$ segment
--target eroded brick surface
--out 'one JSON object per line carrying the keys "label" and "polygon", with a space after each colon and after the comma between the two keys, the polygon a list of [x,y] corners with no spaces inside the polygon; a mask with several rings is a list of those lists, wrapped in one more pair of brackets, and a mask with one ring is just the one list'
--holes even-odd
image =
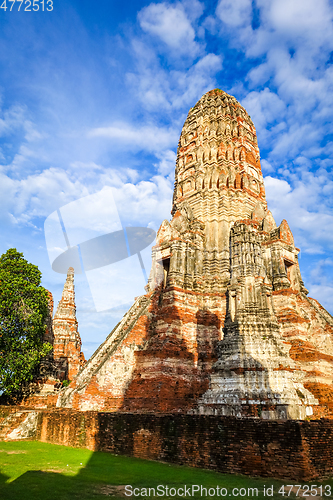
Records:
{"label": "eroded brick surface", "polygon": [[44,442],[83,447],[136,457],[211,469],[226,473],[247,474],[306,481],[328,477],[333,473],[333,461],[332,420],[326,419],[307,421],[269,421],[251,418],[242,419],[209,415],[151,415],[136,413],[78,412],[71,410],[41,410],[36,438]]}
{"label": "eroded brick surface", "polygon": [[81,349],[82,342],[78,330],[78,324],[76,316],[76,311],[74,285],[74,268],[69,268],[61,299],[59,302],[53,321],[53,334],[54,338],[53,345],[53,356],[55,361],[59,366],[59,378],[62,379],[72,380],[77,374],[81,367],[84,365],[85,359]]}
{"label": "eroded brick surface", "polygon": [[59,397],[58,405],[83,410],[131,411],[216,414],[248,417],[301,419],[332,414],[329,393],[322,388],[332,388],[333,370],[332,318],[318,302],[307,297],[298,262],[298,252],[290,228],[284,219],[278,227],[267,207],[255,127],[245,109],[231,96],[216,89],[204,95],[190,111],[182,129],[177,154],[172,220],[163,222],[158,233],[146,296],[140,297],[73,382]]}
{"label": "eroded brick surface", "polygon": [[302,481],[320,480],[333,475],[333,421],[329,419],[306,421],[287,420],[283,421],[272,421],[255,418],[240,418],[211,415],[195,415],[155,414],[84,411],[77,411],[70,409],[58,409],[22,411],[22,407],[0,407],[0,440],[21,439],[35,439],[44,442],[77,447],[84,447],[94,451],[98,450],[130,456],[216,470],[225,473],[257,475]]}
{"label": "eroded brick surface", "polygon": [[85,362],[84,354],[81,351],[81,339],[78,330],[78,324],[76,316],[76,311],[74,285],[74,268],[69,268],[61,299],[58,305],[54,318],[52,320],[53,312],[53,297],[49,291],[49,314],[46,320],[46,331],[44,337],[44,341],[49,343],[54,347],[50,354],[43,358],[36,378],[31,385],[29,396],[24,398],[20,405],[25,407],[44,408],[55,407],[62,384],[63,380],[72,380],[83,366]]}

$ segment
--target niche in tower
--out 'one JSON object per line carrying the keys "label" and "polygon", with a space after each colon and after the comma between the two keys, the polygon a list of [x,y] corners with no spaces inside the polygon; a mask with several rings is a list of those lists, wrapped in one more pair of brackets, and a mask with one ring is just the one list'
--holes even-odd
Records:
{"label": "niche in tower", "polygon": [[284,265],[288,280],[291,281],[290,277],[291,269],[294,264],[294,262],[287,260],[289,259],[284,258]]}
{"label": "niche in tower", "polygon": [[170,258],[167,258],[162,260],[163,272],[163,288],[165,288],[167,283],[168,276],[170,267]]}

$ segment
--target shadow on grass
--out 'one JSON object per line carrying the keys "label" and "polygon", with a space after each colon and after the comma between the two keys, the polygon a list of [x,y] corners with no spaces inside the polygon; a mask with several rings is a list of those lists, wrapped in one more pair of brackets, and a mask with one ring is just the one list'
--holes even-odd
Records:
{"label": "shadow on grass", "polygon": [[104,495],[100,495],[101,486],[105,481],[95,478],[94,470],[98,464],[93,461],[85,466],[74,476],[66,473],[41,470],[29,470],[10,482],[5,482],[8,478],[8,476],[1,475],[0,494],[0,499],[13,500],[58,500],[89,499],[105,497]]}
{"label": "shadow on grass", "polygon": [[[67,448],[63,446],[32,442],[17,443],[2,443],[7,455],[2,455],[4,469],[0,474],[0,499],[9,500],[89,500],[105,498],[171,499],[191,498],[196,499],[230,497],[235,500],[240,499],[250,500],[255,498],[259,500],[281,500],[280,487],[288,481],[281,481],[268,478],[253,478],[244,476],[219,473],[209,470],[174,465],[111,454],[106,452],[91,452],[77,448]],[[170,488],[182,488],[186,485],[190,494],[184,495],[173,494],[158,495],[157,485]],[[191,485],[199,485],[211,492],[207,494],[199,492],[193,495]],[[125,495],[125,485],[132,485],[136,490],[137,495]],[[243,489],[242,494],[234,494],[232,488]],[[267,494],[267,488],[273,486],[274,495]],[[29,470],[38,463],[40,470]],[[214,495],[213,488],[217,492],[217,485],[220,489],[220,493]],[[142,488],[153,488],[148,494]],[[19,456],[18,448],[24,449]],[[324,483],[333,485],[331,480]],[[227,493],[221,494],[222,487]],[[80,459],[83,464],[80,469]],[[155,497],[152,491],[155,487]]]}
{"label": "shadow on grass", "polygon": [[[24,455],[3,456],[4,473],[8,471],[5,467],[10,465],[12,474],[15,479],[10,482],[5,482],[10,478],[6,474],[0,473],[0,499],[11,500],[71,500],[80,499],[84,500],[100,498],[154,498],[172,499],[187,498],[221,498],[221,495],[204,495],[199,494],[183,496],[177,494],[157,496],[157,485],[173,488],[195,485],[201,485],[206,489],[219,487],[228,489],[228,497],[233,488],[258,488],[258,494],[242,495],[242,498],[267,498],[263,493],[264,485],[274,485],[275,498],[281,498],[277,493],[282,482],[269,479],[252,478],[244,476],[228,475],[206,470],[155,462],[131,457],[112,455],[106,452],[91,452],[74,448],[70,448],[54,445],[46,445],[40,450],[32,442],[23,444],[17,442],[17,447],[25,448],[28,452]],[[136,488],[137,495],[125,496],[124,485],[131,485]],[[150,495],[145,493],[141,488],[155,488],[155,498],[151,489]],[[38,463],[40,470],[28,470]],[[87,463],[79,468],[80,460]],[[67,470],[66,460],[70,464]],[[32,448],[34,453],[29,453]]]}
{"label": "shadow on grass", "polygon": [[6,483],[6,482],[9,478],[10,477],[3,474],[0,471],[0,489],[2,485]]}

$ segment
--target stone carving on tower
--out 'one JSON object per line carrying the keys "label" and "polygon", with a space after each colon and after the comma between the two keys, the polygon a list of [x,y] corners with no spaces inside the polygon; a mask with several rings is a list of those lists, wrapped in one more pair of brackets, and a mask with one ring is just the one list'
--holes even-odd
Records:
{"label": "stone carving on tower", "polygon": [[330,414],[333,409],[333,318],[318,302],[310,298],[302,280],[293,236],[286,221],[277,226],[267,205],[255,128],[250,117],[234,97],[216,89],[204,95],[190,111],[183,127],[178,146],[171,222],[164,221],[159,230],[146,295],[140,297],[58,400],[58,405],[82,409],[100,409],[112,411],[177,412],[194,412],[267,418],[312,418]]}

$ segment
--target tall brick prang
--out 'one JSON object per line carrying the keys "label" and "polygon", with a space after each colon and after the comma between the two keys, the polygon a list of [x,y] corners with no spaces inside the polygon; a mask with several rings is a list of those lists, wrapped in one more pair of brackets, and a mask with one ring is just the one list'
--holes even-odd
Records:
{"label": "tall brick prang", "polygon": [[78,324],[76,316],[75,294],[74,287],[74,268],[69,268],[61,299],[58,304],[57,310],[53,319],[53,358],[58,367],[58,377],[62,380],[71,380],[75,377],[85,361],[81,348],[82,342],[78,330]]}
{"label": "tall brick prang", "polygon": [[163,222],[158,232],[146,295],[138,298],[132,307],[67,389],[59,396],[58,405],[83,410],[98,410],[164,413],[196,413],[271,419],[300,419],[333,415],[333,318],[318,302],[310,298],[302,280],[298,260],[299,249],[295,247],[293,236],[285,219],[278,227],[267,205],[255,127],[246,111],[235,98],[216,88],[204,95],[190,111],[183,127],[178,145],[172,213],[172,220]]}

